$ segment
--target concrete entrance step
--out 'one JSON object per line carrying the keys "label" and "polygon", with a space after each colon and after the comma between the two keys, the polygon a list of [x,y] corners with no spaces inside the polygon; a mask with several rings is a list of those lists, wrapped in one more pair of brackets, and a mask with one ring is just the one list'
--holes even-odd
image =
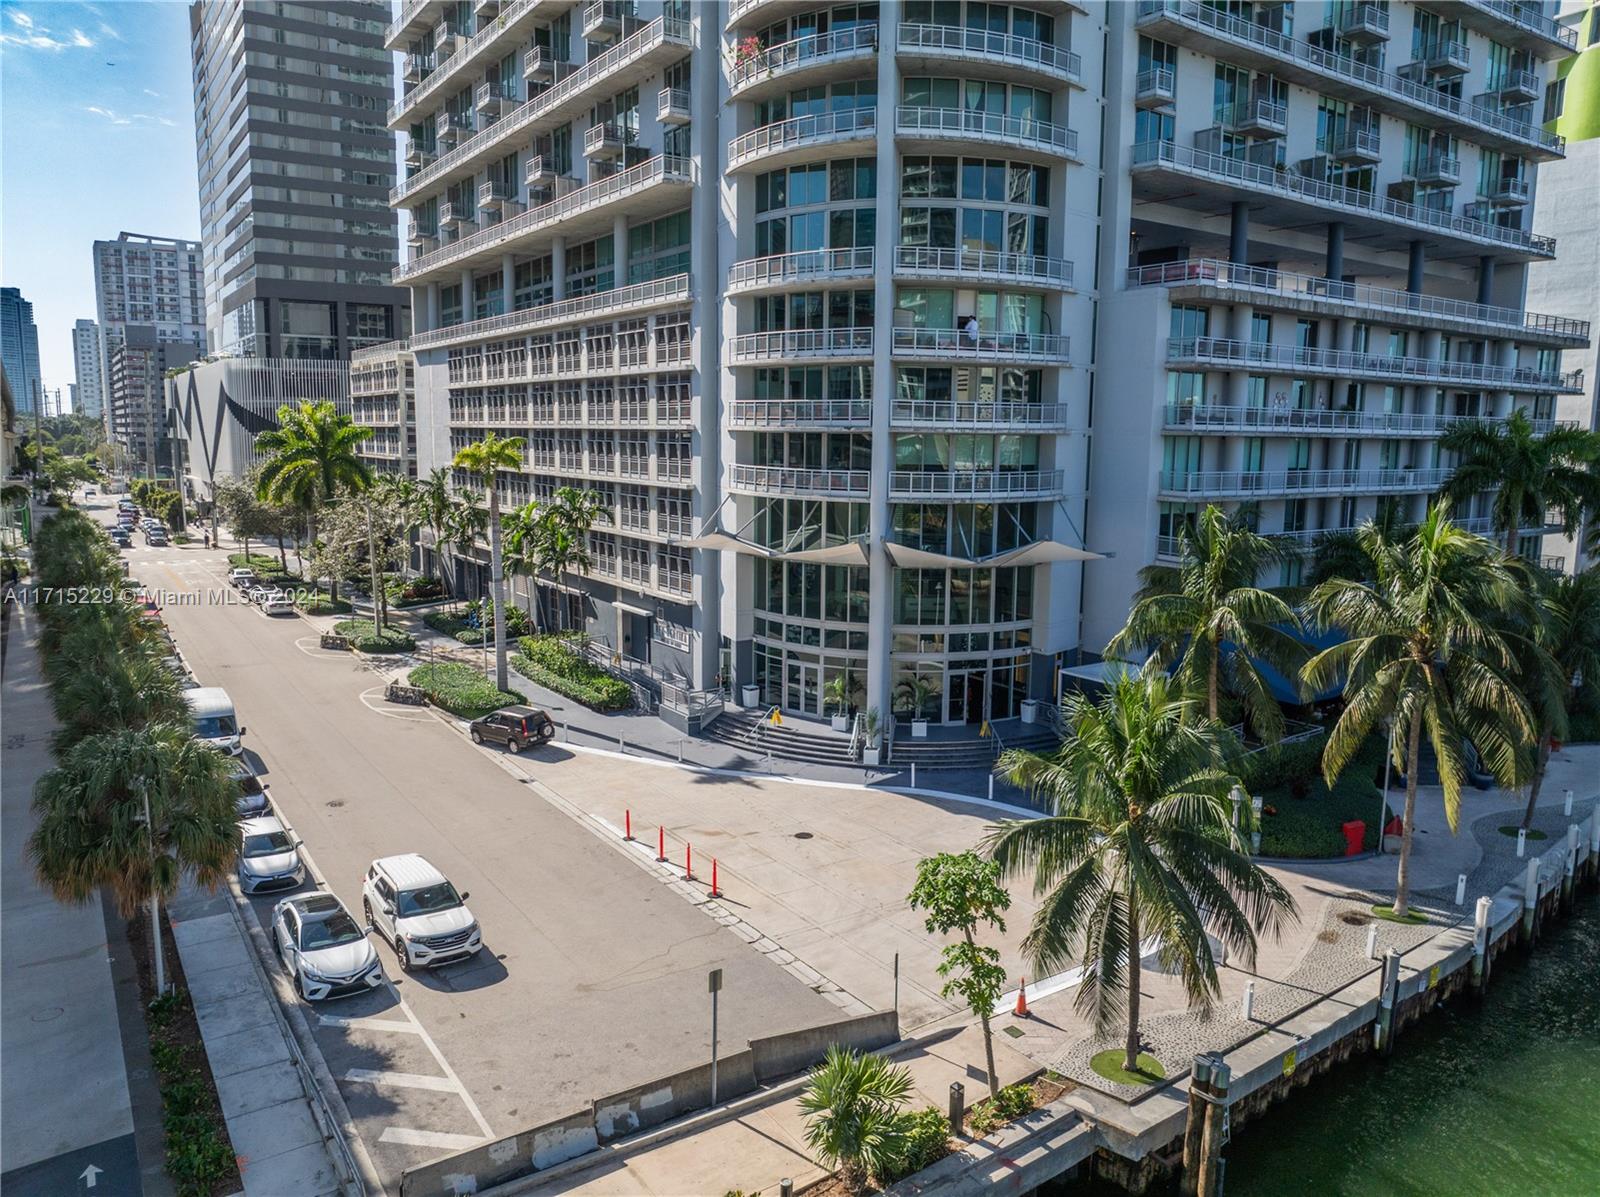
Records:
{"label": "concrete entrance step", "polygon": [[790,718],[776,725],[763,718],[761,712],[728,709],[703,734],[705,738],[730,745],[758,756],[770,754],[775,758],[821,764],[848,765],[858,764],[849,754],[849,735],[834,732],[829,728]]}
{"label": "concrete entrance step", "polygon": [[1013,735],[1003,739],[994,737],[953,739],[912,739],[907,732],[897,736],[892,746],[891,765],[898,767],[908,767],[913,763],[924,769],[991,769],[1000,749],[1024,748],[1037,752],[1050,752],[1059,745],[1059,739],[1046,729],[1030,730],[1026,733]]}

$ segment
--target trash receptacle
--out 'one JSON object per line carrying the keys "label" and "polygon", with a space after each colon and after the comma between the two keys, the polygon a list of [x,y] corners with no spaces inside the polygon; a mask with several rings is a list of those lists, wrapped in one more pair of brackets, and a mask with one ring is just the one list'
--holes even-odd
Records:
{"label": "trash receptacle", "polygon": [[1346,840],[1346,855],[1351,856],[1361,854],[1363,846],[1365,826],[1364,821],[1354,820],[1342,824],[1342,830]]}

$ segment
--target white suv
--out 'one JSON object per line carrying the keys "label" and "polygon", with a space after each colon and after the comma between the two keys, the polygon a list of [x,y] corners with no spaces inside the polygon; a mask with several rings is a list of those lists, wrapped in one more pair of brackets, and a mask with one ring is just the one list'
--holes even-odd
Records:
{"label": "white suv", "polygon": [[458,893],[450,882],[420,855],[408,854],[378,859],[371,864],[363,882],[363,912],[367,925],[386,937],[395,949],[401,968],[408,972],[417,967],[433,967],[473,955],[482,947],[481,931],[465,904],[468,894]]}

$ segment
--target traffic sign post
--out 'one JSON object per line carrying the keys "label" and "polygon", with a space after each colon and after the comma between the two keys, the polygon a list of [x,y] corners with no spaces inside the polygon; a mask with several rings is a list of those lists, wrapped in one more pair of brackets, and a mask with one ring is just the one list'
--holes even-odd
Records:
{"label": "traffic sign post", "polygon": [[713,1108],[717,1103],[718,1079],[718,1058],[717,1054],[718,1042],[717,1024],[718,1020],[718,996],[722,986],[722,969],[712,969],[708,974],[708,987],[711,997],[711,1072],[710,1076],[711,1094],[711,1104]]}

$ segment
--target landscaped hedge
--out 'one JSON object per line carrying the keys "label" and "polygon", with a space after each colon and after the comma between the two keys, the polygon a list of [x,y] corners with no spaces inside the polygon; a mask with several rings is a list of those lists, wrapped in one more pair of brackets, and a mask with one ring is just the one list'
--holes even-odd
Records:
{"label": "landscaped hedge", "polygon": [[387,587],[390,604],[397,607],[406,607],[438,600],[445,596],[445,588],[438,578],[424,576],[411,579],[395,579],[390,581]]}
{"label": "landscaped hedge", "polygon": [[250,568],[262,584],[284,587],[299,587],[303,582],[303,577],[297,572],[285,569],[277,557],[268,555],[233,553],[228,556],[230,568]]}
{"label": "landscaped hedge", "polygon": [[387,653],[408,652],[416,647],[414,638],[404,631],[392,627],[385,629],[381,636],[377,634],[372,619],[343,620],[334,626],[335,633],[347,637],[357,651],[369,653]]}
{"label": "landscaped hedge", "polygon": [[[487,637],[492,637],[493,602],[472,601],[459,614],[437,611],[424,614],[423,619],[426,626],[469,646],[480,646]],[[530,630],[526,613],[519,608],[507,606],[506,615],[506,636],[512,639],[524,635]]]}
{"label": "landscaped hedge", "polygon": [[352,609],[349,603],[343,598],[335,600],[323,591],[298,591],[295,596],[297,605],[304,613],[315,615],[348,614]]}
{"label": "landscaped hedge", "polygon": [[[1321,776],[1320,756],[1322,737],[1308,742],[1317,750],[1310,756],[1296,744],[1259,754],[1251,760],[1266,758],[1259,764],[1247,764],[1243,770],[1249,790],[1263,798],[1260,854],[1267,857],[1324,858],[1344,856],[1346,845],[1341,826],[1346,821],[1361,820],[1365,825],[1363,847],[1374,851],[1380,834],[1380,790],[1372,779],[1382,767],[1384,750],[1381,738],[1373,738],[1358,751],[1330,790]],[[1385,824],[1395,811],[1384,803],[1382,820]],[[1276,784],[1258,785],[1258,779]]]}
{"label": "landscaped hedge", "polygon": [[627,683],[605,672],[580,655],[564,636],[528,636],[518,641],[521,651],[514,656],[515,667],[532,681],[598,711],[629,710],[633,705],[633,691]]}
{"label": "landscaped hedge", "polygon": [[473,719],[504,706],[526,703],[525,695],[515,691],[501,691],[473,667],[452,661],[416,667],[408,675],[408,684],[426,690],[433,704],[463,718]]}
{"label": "landscaped hedge", "polygon": [[259,554],[230,553],[227,558],[231,568],[247,568],[257,571],[280,570],[280,563],[277,557]]}

